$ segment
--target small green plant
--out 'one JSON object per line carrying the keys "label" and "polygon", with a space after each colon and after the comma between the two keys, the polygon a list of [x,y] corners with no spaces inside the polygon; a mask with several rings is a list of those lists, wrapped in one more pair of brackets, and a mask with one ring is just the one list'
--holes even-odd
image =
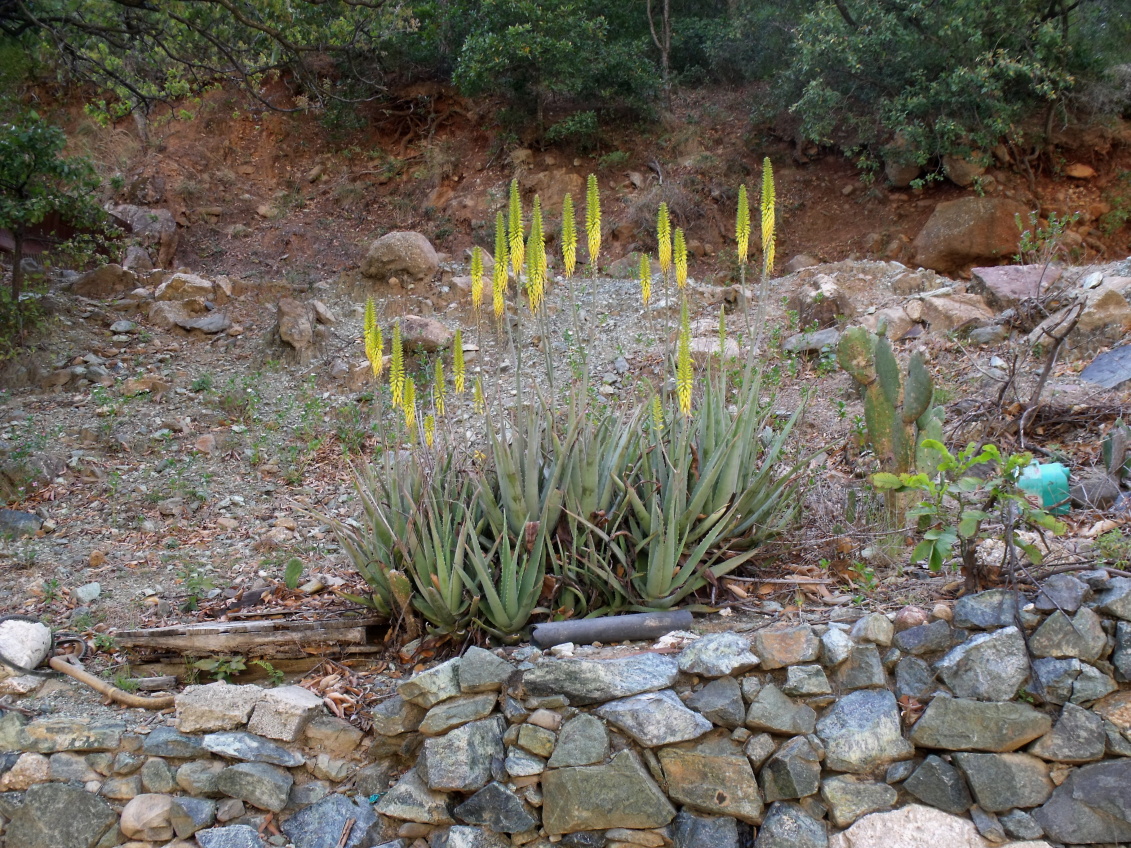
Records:
{"label": "small green plant", "polygon": [[214,586],[213,580],[197,568],[187,568],[178,574],[186,593],[186,600],[181,607],[182,611],[193,611],[199,608],[199,602]]}
{"label": "small green plant", "polygon": [[190,385],[190,391],[197,393],[212,391],[214,379],[210,372],[206,372],[195,379]]}
{"label": "small green plant", "polygon": [[1094,550],[1098,558],[1111,567],[1126,570],[1131,564],[1131,537],[1127,536],[1122,530],[1114,529],[1099,536],[1094,542]]}
{"label": "small green plant", "polygon": [[198,671],[211,675],[214,680],[228,682],[236,675],[246,670],[246,663],[244,657],[237,655],[208,658],[194,661],[190,667]]}
{"label": "small green plant", "polygon": [[303,574],[304,567],[302,561],[296,557],[289,559],[285,566],[284,573],[284,583],[287,588],[291,590],[296,590]]}
{"label": "small green plant", "polygon": [[1016,262],[1042,266],[1042,275],[1056,259],[1071,259],[1064,247],[1064,237],[1070,226],[1078,220],[1080,216],[1078,212],[1060,217],[1050,212],[1046,226],[1041,226],[1039,213],[1034,211],[1029,214],[1027,228],[1019,213],[1014,218],[1020,232],[1019,251],[1014,257]]}
{"label": "small green plant", "polygon": [[282,686],[285,676],[283,672],[275,667],[269,661],[261,659],[252,660],[251,664],[259,667],[264,670],[273,686]]}
{"label": "small green plant", "polygon": [[628,153],[624,151],[616,150],[602,156],[598,160],[598,170],[605,170],[617,168],[625,166],[630,158]]}
{"label": "small green plant", "polygon": [[116,640],[112,635],[104,633],[95,633],[92,639],[94,648],[99,651],[110,653],[118,651],[118,644]]}
{"label": "small green plant", "polygon": [[113,683],[115,687],[123,691],[131,693],[137,691],[139,687],[138,681],[126,674],[119,674],[115,676]]}
{"label": "small green plant", "polygon": [[924,562],[931,571],[939,571],[956,550],[970,591],[981,590],[982,571],[977,559],[977,545],[985,538],[998,538],[1005,541],[1007,569],[1015,564],[1016,550],[1020,550],[1031,563],[1042,562],[1042,553],[1037,546],[1020,535],[1020,530],[1042,530],[1057,534],[1064,532],[1065,525],[1044,509],[1034,505],[1019,485],[1021,474],[1033,459],[1029,453],[1002,456],[996,445],[979,446],[973,443],[954,455],[940,442],[929,438],[921,448],[937,454],[936,473],[897,474],[881,472],[872,476],[873,485],[882,491],[921,497],[918,503],[907,512],[915,520],[922,538],[912,553],[911,562]]}

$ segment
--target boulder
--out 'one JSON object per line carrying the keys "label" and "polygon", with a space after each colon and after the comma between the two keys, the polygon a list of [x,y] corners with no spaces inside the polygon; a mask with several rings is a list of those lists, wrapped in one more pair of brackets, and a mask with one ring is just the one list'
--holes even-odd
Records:
{"label": "boulder", "polygon": [[265,690],[255,706],[248,727],[250,733],[287,742],[297,741],[310,721],[323,711],[322,700],[311,691],[296,685],[290,685]]}
{"label": "boulder", "polygon": [[933,332],[943,334],[992,323],[995,315],[981,296],[973,294],[953,294],[945,296],[930,297],[922,300],[922,319]]}
{"label": "boulder", "polygon": [[949,154],[942,157],[943,170],[946,177],[952,182],[961,187],[967,187],[973,185],[976,179],[985,174],[987,157],[983,153],[975,152],[967,156],[961,156]]}
{"label": "boulder", "polygon": [[1126,843],[1131,841],[1131,794],[1127,791],[1131,783],[1131,759],[1122,758],[1114,760],[1083,766],[1069,773],[1068,778],[1054,790],[1049,800],[1040,808],[1032,812],[1032,816],[1044,830],[1047,837],[1058,842],[1074,844],[1087,843]]}
{"label": "boulder", "polygon": [[425,741],[423,773],[430,788],[441,791],[475,792],[491,781],[494,760],[504,757],[502,737],[505,722],[501,715],[462,725],[443,736],[429,738]]}
{"label": "boulder", "polygon": [[604,723],[594,716],[583,713],[571,719],[563,725],[553,753],[548,762],[549,767],[554,768],[589,765],[603,762],[609,751],[609,736]]}
{"label": "boulder", "polygon": [[174,832],[170,817],[173,797],[162,794],[143,794],[135,797],[123,808],[119,825],[124,836],[130,839],[153,841],[166,841],[172,839]]}
{"label": "boulder", "polygon": [[[52,637],[51,630],[40,622],[11,619],[0,623],[0,654],[10,662],[26,669],[33,669],[45,660],[52,647]],[[0,679],[16,676],[21,673],[5,665],[0,665]]]}
{"label": "boulder", "polygon": [[[444,700],[458,696],[461,692],[459,675],[461,663],[461,658],[457,657],[417,674],[397,687],[399,696],[412,704],[427,709]],[[420,723],[418,719],[415,726],[408,729],[415,729]]]}
{"label": "boulder", "polygon": [[135,273],[116,264],[108,264],[82,274],[71,285],[71,290],[74,294],[89,298],[102,299],[133,290],[140,284]]}
{"label": "boulder", "polygon": [[154,298],[158,301],[181,301],[193,299],[212,300],[215,295],[215,288],[212,282],[197,275],[185,273],[176,273],[167,278],[156,290]]}
{"label": "boulder", "polygon": [[415,283],[430,282],[439,270],[439,261],[436,251],[428,239],[418,232],[396,231],[382,236],[371,245],[361,267],[361,272],[364,276],[382,281],[395,277]]}
{"label": "boulder", "polygon": [[103,836],[114,829],[118,816],[105,801],[79,787],[61,783],[41,783],[29,788],[23,797],[23,802],[12,813],[3,833],[8,845],[23,848],[96,848]]}
{"label": "boulder", "polygon": [[454,814],[459,820],[471,825],[477,825],[501,833],[520,833],[536,829],[539,823],[537,816],[529,805],[503,784],[496,782],[491,782],[454,809]]}
{"label": "boulder", "polygon": [[377,813],[394,818],[431,825],[450,825],[455,823],[449,810],[449,798],[447,794],[430,789],[416,768],[407,772],[380,800],[374,808]]}
{"label": "boulder", "polygon": [[816,660],[819,654],[820,642],[808,624],[795,625],[780,623],[761,629],[755,633],[753,643],[754,654],[760,659],[762,668],[769,670]]}
{"label": "boulder", "polygon": [[454,332],[438,320],[421,316],[409,315],[400,319],[402,343],[405,352],[422,352],[431,353],[448,348],[451,344],[454,337]]}
{"label": "boulder", "polygon": [[809,329],[815,325],[819,329],[837,326],[839,319],[852,317],[854,309],[850,300],[831,277],[825,274],[818,274],[811,283],[795,291],[788,299],[787,309],[797,312],[799,327]]}
{"label": "boulder", "polygon": [[247,723],[257,703],[263,695],[263,690],[255,686],[231,685],[221,681],[210,684],[190,686],[176,696],[177,721],[176,726],[182,733],[209,732],[233,729]]}
{"label": "boulder", "polygon": [[1010,701],[1029,677],[1029,657],[1023,636],[1014,625],[1000,630],[977,634],[945,655],[936,665],[936,669],[943,680],[957,697],[988,701]]}
{"label": "boulder", "polygon": [[990,198],[968,197],[939,203],[913,243],[916,264],[943,273],[952,273],[976,262],[1005,260],[1018,250],[1019,237],[1016,216],[1029,214],[1027,208],[1014,201]]}
{"label": "boulder", "polygon": [[1013,751],[1049,732],[1052,724],[1048,716],[1026,704],[1018,703],[985,702],[937,696],[931,702],[922,716],[911,729],[910,739],[915,746],[958,751],[965,750],[999,752]]}
{"label": "boulder", "polygon": [[1015,307],[1022,301],[1034,298],[1045,292],[1060,279],[1063,270],[1057,265],[1031,264],[978,267],[971,269],[972,280],[967,289],[972,293],[982,295],[990,306],[999,311]]}
{"label": "boulder", "polygon": [[826,848],[828,841],[826,824],[810,816],[798,803],[779,801],[772,804],[759,830],[754,844],[755,848]]}
{"label": "boulder", "polygon": [[283,298],[278,302],[276,330],[280,341],[292,348],[301,359],[308,358],[314,341],[314,332],[315,316],[309,306],[292,298]]}
{"label": "boulder", "polygon": [[[369,829],[376,823],[376,816],[371,805],[363,801],[356,803],[339,794],[332,794],[297,812],[283,823],[281,830],[295,848],[362,848],[372,843],[367,838]],[[343,838],[348,822],[352,822],[347,835]]]}
{"label": "boulder", "polygon": [[107,211],[127,225],[135,239],[152,253],[155,247],[157,255],[157,266],[163,268],[171,268],[178,245],[178,234],[177,225],[172,213],[167,209],[143,207],[129,204],[108,205]]}
{"label": "boulder", "polygon": [[170,330],[174,327],[193,321],[196,317],[205,314],[206,308],[203,301],[197,300],[189,301],[165,301],[153,303],[149,308],[147,315],[148,322],[159,329]]}
{"label": "boulder", "polygon": [[867,773],[896,761],[910,758],[914,752],[911,746],[902,736],[899,709],[894,696],[888,690],[859,690],[839,699],[816,724],[816,732],[825,746],[825,767],[830,770],[854,773]]}
{"label": "boulder", "polygon": [[982,809],[991,812],[1004,812],[1014,808],[1031,808],[1044,803],[1052,791],[1053,785],[1049,777],[1049,767],[1045,762],[1031,755],[1022,753],[1007,753],[1003,754],[958,752],[953,756],[959,768],[966,777],[975,800]]}

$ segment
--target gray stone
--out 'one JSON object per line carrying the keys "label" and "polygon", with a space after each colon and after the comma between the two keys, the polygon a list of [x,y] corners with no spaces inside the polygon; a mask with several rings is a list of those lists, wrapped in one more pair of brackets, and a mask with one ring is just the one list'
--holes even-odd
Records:
{"label": "gray stone", "polygon": [[206,334],[214,335],[225,332],[232,326],[232,321],[226,314],[218,311],[214,311],[200,317],[188,317],[175,319],[175,323],[181,328],[189,331],[196,330]]}
{"label": "gray stone", "polygon": [[760,689],[752,701],[746,715],[745,726],[752,730],[762,730],[785,735],[805,735],[813,732],[816,721],[816,715],[813,709],[806,705],[796,703],[786,696],[775,686],[771,684]]}
{"label": "gray stone", "polygon": [[472,645],[462,657],[459,673],[459,681],[461,690],[466,693],[479,693],[499,691],[515,669],[511,664],[487,650]]}
{"label": "gray stone", "polygon": [[468,695],[443,701],[430,709],[419,726],[419,732],[427,736],[439,735],[463,724],[485,718],[491,714],[497,702],[497,694],[489,693]]}
{"label": "gray stone", "polygon": [[256,704],[264,692],[257,686],[231,685],[221,681],[206,685],[190,686],[176,696],[177,729],[184,733],[222,731],[236,728],[247,723]]}
{"label": "gray stone", "polygon": [[712,729],[711,723],[700,715],[687,708],[673,691],[669,689],[658,692],[642,694],[606,703],[596,710],[596,714],[623,731],[644,747],[654,747],[688,741],[699,737]]}
{"label": "gray stone", "polygon": [[988,325],[989,326],[975,327],[969,330],[967,338],[970,344],[975,345],[993,345],[998,344],[1006,340],[1009,336],[1009,327],[998,324]]}
{"label": "gray stone", "polygon": [[750,763],[740,745],[719,731],[701,742],[664,748],[659,753],[668,795],[673,801],[702,812],[730,816],[746,822],[755,823],[761,820],[763,809],[762,797]]}
{"label": "gray stone", "polygon": [[1029,658],[1024,639],[1017,627],[1010,626],[994,631],[975,635],[946,654],[935,666],[939,674],[957,697],[988,701],[1010,701],[1029,677]]}
{"label": "gray stone", "polygon": [[933,807],[954,814],[964,814],[972,805],[973,801],[964,779],[956,768],[936,755],[930,755],[923,762],[903,784],[904,788],[916,798]]}
{"label": "gray stone", "polygon": [[142,793],[140,776],[135,774],[130,776],[109,778],[103,783],[99,792],[103,797],[116,801],[128,801]]}
{"label": "gray stone", "polygon": [[783,693],[790,696],[813,696],[830,694],[832,690],[823,668],[819,665],[798,665],[788,667],[786,681],[782,687]]}
{"label": "gray stone", "polygon": [[18,737],[19,741],[14,747],[22,750],[45,754],[63,751],[108,751],[118,749],[126,725],[116,722],[91,721],[77,718],[42,718],[34,720],[22,727]]}
{"label": "gray stone", "polygon": [[993,629],[1010,626],[1016,623],[1018,610],[1016,591],[1009,589],[993,589],[962,597],[955,603],[953,623],[955,627],[973,629]]}
{"label": "gray stone", "polygon": [[278,813],[286,806],[293,781],[291,774],[282,768],[264,763],[238,763],[224,769],[220,774],[217,781],[217,789],[227,796],[241,800],[256,807]]}
{"label": "gray stone", "polygon": [[1027,704],[984,702],[939,696],[934,698],[911,730],[910,739],[915,746],[956,751],[965,750],[999,752],[1013,751],[1043,735],[1051,728],[1051,719]]}
{"label": "gray stone", "polygon": [[453,810],[455,817],[468,824],[481,826],[497,832],[506,833],[519,833],[535,829],[540,824],[537,815],[529,805],[503,784],[496,782],[491,782]]}
{"label": "gray stone", "polygon": [[548,762],[549,768],[557,768],[590,765],[603,762],[608,754],[609,746],[608,733],[603,723],[594,716],[582,713],[566,722],[562,727],[553,753]]}
{"label": "gray stone", "polygon": [[492,832],[473,827],[458,825],[450,828],[445,832],[437,833],[433,840],[434,848],[511,848],[511,841],[500,835]]}
{"label": "gray stone", "polygon": [[1050,840],[1071,844],[1090,843],[1131,843],[1131,766],[1131,759],[1125,758],[1083,766],[1070,772],[1067,779],[1055,789],[1049,800],[1031,814]]}
{"label": "gray stone", "polygon": [[1100,596],[1097,609],[1101,612],[1116,616],[1122,619],[1131,621],[1131,578],[1117,577],[1110,579],[1109,588]]}
{"label": "gray stone", "polygon": [[818,657],[821,643],[808,624],[792,625],[779,623],[760,630],[754,634],[753,645],[754,652],[760,659],[762,668],[769,670],[797,664],[815,661]]}
{"label": "gray stone", "polygon": [[673,658],[651,653],[646,653],[620,659],[604,660],[570,659],[544,659],[523,674],[523,687],[528,695],[537,696],[564,695],[572,705],[587,705],[669,688],[674,684],[679,672],[678,662]]}
{"label": "gray stone", "polygon": [[[355,750],[362,740],[364,735],[362,731],[345,720],[332,715],[321,715],[313,718],[306,726],[303,732],[304,745],[334,756],[345,757]],[[378,741],[374,740],[374,748]]]}
{"label": "gray stone", "polygon": [[1081,671],[1081,662],[1076,659],[1041,658],[1032,662],[1033,679],[1031,685],[1032,692],[1047,703],[1060,705],[1068,702],[1071,698],[1073,685]]}
{"label": "gray stone", "polygon": [[913,755],[913,747],[902,737],[899,708],[894,696],[888,690],[861,690],[852,693],[837,701],[816,724],[816,733],[826,748],[825,767],[834,771],[866,773],[885,766],[892,762],[909,758]]}
{"label": "gray stone", "polygon": [[459,680],[460,658],[456,657],[432,668],[415,675],[398,686],[398,694],[407,701],[427,709],[442,701],[456,696],[461,693]]}
{"label": "gray stone", "polygon": [[854,643],[849,635],[842,630],[830,627],[820,638],[821,646],[820,656],[823,663],[828,667],[833,667],[847,659]]}
{"label": "gray stone", "polygon": [[898,698],[909,698],[915,700],[923,699],[930,695],[935,689],[935,676],[929,664],[917,657],[908,656],[900,659],[896,666],[895,683],[895,692]]}
{"label": "gray stone", "polygon": [[[99,780],[100,776],[88,763],[82,755],[70,752],[62,752],[51,755],[49,763],[50,778],[54,781],[74,781],[80,783]],[[6,771],[1,765],[0,772]]]}
{"label": "gray stone", "polygon": [[1053,788],[1046,763],[1032,755],[1021,753],[987,754],[960,752],[953,755],[956,763],[966,778],[975,799],[982,809],[992,812],[1000,812],[1015,808],[1028,808],[1038,806],[1047,800]]}
{"label": "gray stone", "polygon": [[759,830],[754,844],[755,848],[828,848],[828,838],[825,824],[809,815],[800,805],[791,802],[779,801],[771,805]]}
{"label": "gray stone", "polygon": [[851,691],[887,685],[887,678],[876,644],[854,645],[846,659],[833,670],[833,682],[840,691]]}
{"label": "gray stone", "polygon": [[144,739],[142,750],[148,756],[168,757],[182,759],[192,759],[205,756],[205,751],[202,741],[199,737],[186,735],[168,726],[157,726]]}
{"label": "gray stone", "polygon": [[506,724],[500,715],[460,726],[444,736],[428,738],[425,742],[423,775],[430,788],[441,791],[474,792],[486,785],[492,778],[492,761],[496,758],[502,759],[504,755],[502,736]]}
{"label": "gray stone", "polygon": [[520,726],[516,744],[521,748],[530,753],[543,758],[548,758],[553,752],[556,742],[557,734],[552,731],[528,722]]}
{"label": "gray stone", "polygon": [[999,844],[1005,842],[1007,838],[1004,830],[995,814],[975,805],[970,809],[969,814],[979,833],[986,841],[992,844]]}
{"label": "gray stone", "polygon": [[1106,389],[1116,388],[1131,379],[1131,345],[1123,345],[1100,354],[1079,374],[1080,379],[1101,386]]}
{"label": "gray stone", "polygon": [[512,746],[507,748],[504,763],[504,767],[508,775],[514,778],[535,776],[541,774],[546,768],[546,760],[519,748]]}
{"label": "gray stone", "polygon": [[383,235],[372,243],[361,266],[361,272],[365,276],[385,282],[392,276],[418,284],[429,283],[439,270],[439,258],[430,241],[421,233],[409,231],[395,231]]}
{"label": "gray stone", "polygon": [[1044,830],[1029,813],[1022,810],[1013,810],[997,817],[1007,835],[1018,840],[1037,840],[1044,836]]}
{"label": "gray stone", "polygon": [[396,695],[378,705],[372,712],[373,732],[386,736],[395,736],[417,730],[427,712],[425,708],[405,700],[400,695]]}
{"label": "gray stone", "polygon": [[216,803],[210,800],[181,796],[173,797],[169,812],[169,820],[177,837],[181,839],[187,839],[199,831],[212,826],[216,819]]}
{"label": "gray stone", "polygon": [[764,764],[760,773],[760,780],[766,802],[804,798],[817,793],[820,788],[821,765],[817,753],[805,737],[794,737],[782,745]]}
{"label": "gray stone", "polygon": [[[296,784],[292,786],[288,802],[288,806],[294,809],[300,809],[319,802],[331,794],[331,785],[328,781],[319,779],[302,784]],[[358,789],[358,794],[365,795],[359,787],[354,787]]]}
{"label": "gray stone", "polygon": [[218,780],[220,775],[227,766],[222,762],[200,760],[186,763],[178,768],[176,775],[177,786],[190,795],[211,796],[219,795]]}
{"label": "gray stone", "polygon": [[[1122,493],[1119,482],[1102,470],[1094,469],[1081,472],[1073,475],[1069,494],[1072,505],[1082,509],[1109,510],[1118,501]],[[1126,300],[1116,301],[1123,311],[1127,311]]]}
{"label": "gray stone", "polygon": [[821,797],[827,806],[831,820],[836,827],[846,828],[863,816],[870,813],[889,809],[895,804],[898,794],[896,790],[889,785],[853,775],[835,775],[821,782]]}
{"label": "gray stone", "polygon": [[840,338],[840,333],[838,329],[833,327],[815,331],[806,331],[790,335],[781,343],[784,351],[795,353],[810,352],[819,352],[825,349],[831,349],[835,348]]}
{"label": "gray stone", "polygon": [[894,624],[882,613],[875,612],[867,614],[858,620],[853,626],[850,634],[852,639],[858,642],[869,642],[886,647],[891,645],[894,635]]}
{"label": "gray stone", "polygon": [[209,829],[196,832],[195,837],[201,848],[266,848],[266,844],[262,840],[255,829],[247,825],[239,824]]}
{"label": "gray stone", "polygon": [[415,767],[409,771],[380,799],[375,808],[377,813],[394,818],[438,826],[455,824],[449,809],[449,795],[430,789]]}
{"label": "gray stone", "polygon": [[[334,794],[326,797],[316,803],[301,810],[284,822],[281,827],[282,832],[296,848],[356,848],[369,847],[366,838],[369,829],[378,821],[372,807],[366,803],[355,803],[341,795]],[[339,839],[350,819],[354,822],[344,842]]]}
{"label": "gray stone", "polygon": [[14,810],[3,832],[7,845],[22,848],[94,848],[104,834],[114,828],[118,817],[105,801],[75,786],[61,783],[45,783],[32,786],[24,793],[22,803]]}
{"label": "gray stone", "polygon": [[173,792],[176,786],[175,773],[162,758],[151,757],[146,760],[140,770],[140,777],[145,791],[149,793],[167,794]]}
{"label": "gray stone", "polygon": [[714,678],[741,674],[755,667],[758,663],[758,657],[751,653],[749,640],[739,634],[731,632],[723,632],[703,636],[693,642],[680,654],[678,659],[679,669],[685,673]]}
{"label": "gray stone", "polygon": [[1111,658],[1111,662],[1115,669],[1117,679],[1123,682],[1131,681],[1131,623],[1121,621],[1117,623],[1115,645]]}
{"label": "gray stone", "polygon": [[206,750],[224,757],[249,762],[265,763],[287,767],[295,767],[304,764],[304,758],[299,754],[253,734],[242,731],[212,733],[204,737],[203,744]]}
{"label": "gray stone", "polygon": [[952,641],[952,633],[950,625],[945,621],[940,620],[909,628],[896,634],[892,643],[902,652],[918,656],[944,651],[950,648]]}
{"label": "gray stone", "polygon": [[1131,757],[1131,741],[1120,731],[1118,727],[1111,722],[1105,720],[1104,724],[1105,738],[1106,742],[1105,747],[1105,753],[1112,756]]}
{"label": "gray stone", "polygon": [[626,750],[616,754],[608,765],[563,768],[546,772],[542,779],[544,828],[550,835],[615,827],[646,829],[666,826],[674,817],[675,810],[639,760],[632,752]]}
{"label": "gray stone", "polygon": [[1069,574],[1057,574],[1046,578],[1041,584],[1041,590],[1038,594],[1035,603],[1036,609],[1044,611],[1051,611],[1057,609],[1069,614],[1074,613],[1091,595],[1091,591],[1086,583]]}
{"label": "gray stone", "polygon": [[757,771],[776,749],[776,745],[772,737],[766,733],[759,733],[751,736],[744,744],[743,751],[750,761],[753,768]]}
{"label": "gray stone", "polygon": [[892,784],[899,783],[907,779],[914,771],[920,763],[914,760],[905,761],[894,763],[886,769],[884,779],[887,784]]}
{"label": "gray stone", "polygon": [[[7,536],[16,538],[35,535],[43,525],[43,521],[35,514],[3,508],[0,508],[0,536]],[[16,658],[14,661],[23,666],[30,667],[24,662],[20,662]]]}
{"label": "gray stone", "polygon": [[1113,692],[1118,688],[1113,678],[1093,666],[1086,663],[1080,663],[1080,673],[1073,682],[1072,695],[1070,699],[1071,703],[1079,705],[1090,703],[1100,699]]}
{"label": "gray stone", "polygon": [[743,725],[746,710],[742,697],[741,689],[737,681],[732,677],[726,676],[712,681],[686,700],[687,705],[698,712],[715,725],[732,729]]}
{"label": "gray stone", "polygon": [[739,838],[737,820],[731,816],[711,817],[698,815],[684,808],[677,816],[673,824],[673,839],[675,848],[739,848]]}
{"label": "gray stone", "polygon": [[1103,718],[1090,711],[1070,703],[1064,705],[1060,715],[1050,732],[1028,747],[1028,752],[1045,760],[1067,763],[1083,763],[1102,759],[1105,753],[1106,741]]}
{"label": "gray stone", "polygon": [[324,710],[322,699],[309,690],[297,685],[288,685],[265,690],[255,707],[248,726],[248,731],[263,737],[294,743],[301,737],[308,724]]}
{"label": "gray stone", "polygon": [[1106,636],[1102,628],[1099,616],[1089,608],[1083,607],[1070,619],[1063,613],[1058,611],[1051,614],[1029,639],[1029,647],[1034,657],[1077,658],[1089,663],[1096,660],[1102,653],[1106,644]]}
{"label": "gray stone", "polygon": [[119,825],[122,834],[129,839],[157,842],[163,842],[172,839],[174,832],[170,821],[171,797],[163,794],[141,794],[129,801],[122,810]]}

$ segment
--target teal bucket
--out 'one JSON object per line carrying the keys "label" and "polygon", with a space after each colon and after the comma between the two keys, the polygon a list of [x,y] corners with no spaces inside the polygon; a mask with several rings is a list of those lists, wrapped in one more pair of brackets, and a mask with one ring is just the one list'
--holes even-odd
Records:
{"label": "teal bucket", "polygon": [[1069,512],[1069,469],[1061,463],[1032,463],[1024,469],[1018,483],[1021,489],[1039,496],[1043,507],[1054,514],[1065,514]]}

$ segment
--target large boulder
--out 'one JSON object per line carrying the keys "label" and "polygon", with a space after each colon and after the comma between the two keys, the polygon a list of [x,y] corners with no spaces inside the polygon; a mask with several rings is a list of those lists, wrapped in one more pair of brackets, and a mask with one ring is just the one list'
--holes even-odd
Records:
{"label": "large boulder", "polygon": [[1018,250],[1019,236],[1015,216],[1029,213],[1025,207],[1014,201],[992,198],[969,197],[939,203],[913,243],[916,264],[944,273],[952,273],[973,263],[1005,260]]}
{"label": "large boulder", "polygon": [[384,235],[372,243],[361,267],[361,272],[364,276],[383,281],[395,276],[403,281],[417,283],[429,282],[440,268],[436,250],[425,236],[416,232],[398,231]]}
{"label": "large boulder", "polygon": [[156,247],[157,263],[158,267],[171,268],[178,243],[177,225],[172,213],[168,209],[150,208],[127,204],[108,205],[107,211],[130,229],[134,237],[153,254]]}
{"label": "large boulder", "polygon": [[138,287],[139,283],[137,275],[133,271],[125,269],[117,264],[108,264],[87,272],[75,279],[70,288],[74,294],[90,298],[99,299],[108,298],[114,295],[130,291]]}

